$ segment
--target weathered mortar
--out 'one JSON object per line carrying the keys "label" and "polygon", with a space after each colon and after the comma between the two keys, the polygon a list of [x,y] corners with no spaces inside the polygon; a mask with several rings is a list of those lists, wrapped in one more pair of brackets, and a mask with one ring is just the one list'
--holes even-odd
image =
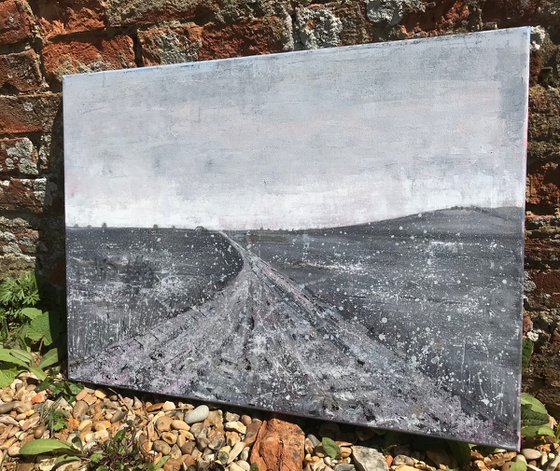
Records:
{"label": "weathered mortar", "polygon": [[560,413],[560,236],[560,8],[556,0],[445,0],[434,2],[423,0],[369,0],[313,2],[304,0],[256,0],[252,1],[182,0],[0,0],[0,279],[33,268],[50,283],[63,287],[64,277],[63,206],[60,78],[62,74],[287,51],[295,49],[348,45],[384,40],[455,33],[521,25],[537,26],[533,39],[528,157],[526,267],[526,328],[538,335],[534,358],[526,375],[525,387],[549,404],[556,413]]}

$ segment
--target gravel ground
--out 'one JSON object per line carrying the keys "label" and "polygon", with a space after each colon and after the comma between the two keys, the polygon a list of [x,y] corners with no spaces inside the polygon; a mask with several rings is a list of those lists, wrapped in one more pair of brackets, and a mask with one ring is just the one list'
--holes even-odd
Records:
{"label": "gravel ground", "polygon": [[[60,397],[55,402],[51,391],[38,391],[39,381],[30,373],[23,373],[8,387],[0,390],[0,470],[62,470],[87,469],[86,457],[106,443],[121,429],[130,427],[145,463],[158,462],[162,457],[169,456],[163,470],[200,470],[255,471],[251,463],[257,464],[260,470],[269,469],[281,471],[384,471],[391,470],[402,471],[446,469],[499,470],[508,471],[515,461],[525,461],[529,470],[560,471],[560,446],[549,439],[541,438],[526,441],[521,452],[490,449],[471,449],[469,464],[460,466],[456,455],[446,450],[445,442],[407,435],[398,435],[390,446],[386,446],[394,433],[380,435],[373,430],[305,419],[284,418],[274,419],[267,413],[229,409],[223,406],[186,403],[161,397],[135,395],[123,391],[83,388],[71,403]],[[36,438],[55,438],[76,442],[78,437],[83,445],[82,460],[55,467],[55,460],[52,456],[20,457],[20,446]],[[48,429],[44,411],[52,406],[67,413],[67,426],[54,433]],[[324,436],[336,441],[340,451],[336,459],[329,457],[321,442]]]}

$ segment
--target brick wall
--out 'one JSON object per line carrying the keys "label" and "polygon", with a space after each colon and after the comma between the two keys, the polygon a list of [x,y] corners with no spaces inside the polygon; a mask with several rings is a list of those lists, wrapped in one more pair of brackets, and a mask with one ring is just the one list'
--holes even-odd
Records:
{"label": "brick wall", "polygon": [[525,328],[538,336],[534,357],[525,379],[525,388],[534,392],[558,415],[560,411],[560,30],[560,6],[556,0],[348,0],[307,2],[302,0],[0,0],[0,278],[33,268],[52,285],[64,286],[61,78],[64,74],[287,51],[297,49],[325,47],[525,25],[534,25],[531,75],[527,212]]}

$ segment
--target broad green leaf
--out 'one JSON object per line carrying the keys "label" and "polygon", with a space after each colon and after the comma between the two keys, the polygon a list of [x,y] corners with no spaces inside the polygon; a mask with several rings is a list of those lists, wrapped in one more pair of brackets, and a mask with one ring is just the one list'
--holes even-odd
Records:
{"label": "broad green leaf", "polygon": [[550,436],[554,437],[555,435],[553,430],[547,425],[536,425],[532,426],[526,426],[521,428],[521,433],[522,437]]}
{"label": "broad green leaf", "polygon": [[530,408],[530,406],[525,405],[521,407],[521,417],[522,425],[524,426],[543,425],[548,423],[549,417],[547,413],[536,412]]}
{"label": "broad green leaf", "polygon": [[38,440],[33,440],[26,443],[20,448],[20,454],[25,455],[53,454],[57,453],[74,454],[80,453],[79,451],[66,442],[56,439],[36,439]]}
{"label": "broad green leaf", "polygon": [[10,354],[15,357],[20,359],[25,362],[29,363],[33,362],[33,357],[31,353],[24,350],[13,348],[11,349],[10,350]]}
{"label": "broad green leaf", "polygon": [[543,403],[531,395],[527,393],[521,393],[521,405],[524,406],[524,405],[529,406],[532,411],[537,412],[548,415],[546,408]]}
{"label": "broad green leaf", "polygon": [[44,345],[47,346],[51,345],[53,341],[53,338],[51,330],[51,323],[50,316],[48,312],[42,312],[39,316],[35,317],[31,322],[27,331],[27,337],[34,341],[38,341],[42,340]]}
{"label": "broad green leaf", "polygon": [[21,313],[28,318],[32,320],[44,313],[40,309],[29,307],[21,310]]}
{"label": "broad green leaf", "polygon": [[53,348],[47,352],[43,356],[39,365],[40,368],[44,369],[55,364],[59,362],[59,353],[57,348]]}
{"label": "broad green leaf", "polygon": [[322,440],[322,446],[325,452],[330,458],[335,459],[338,455],[340,452],[340,448],[336,443],[335,441],[328,437],[323,437]]}
{"label": "broad green leaf", "polygon": [[4,362],[9,363],[20,366],[24,368],[28,368],[28,362],[26,362],[12,355],[10,349],[2,349],[4,348],[0,349],[0,362]]}
{"label": "broad green leaf", "polygon": [[29,365],[28,370],[35,375],[38,379],[42,381],[46,379],[47,376],[45,372],[40,368],[32,366],[30,366]]}
{"label": "broad green leaf", "polygon": [[9,386],[17,377],[19,373],[19,369],[5,363],[0,362],[0,388],[4,388]]}
{"label": "broad green leaf", "polygon": [[520,460],[515,462],[510,466],[509,470],[512,471],[526,471],[527,469],[527,464],[523,461]]}

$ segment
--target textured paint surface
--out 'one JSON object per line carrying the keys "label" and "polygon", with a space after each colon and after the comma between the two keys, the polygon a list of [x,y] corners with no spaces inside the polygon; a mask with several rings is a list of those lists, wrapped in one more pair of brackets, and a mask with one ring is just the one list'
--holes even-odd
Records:
{"label": "textured paint surface", "polygon": [[70,375],[77,379],[375,426],[506,446],[517,446],[521,320],[522,246],[528,65],[528,29],[521,28],[469,35],[68,77],[64,79],[65,163]]}

